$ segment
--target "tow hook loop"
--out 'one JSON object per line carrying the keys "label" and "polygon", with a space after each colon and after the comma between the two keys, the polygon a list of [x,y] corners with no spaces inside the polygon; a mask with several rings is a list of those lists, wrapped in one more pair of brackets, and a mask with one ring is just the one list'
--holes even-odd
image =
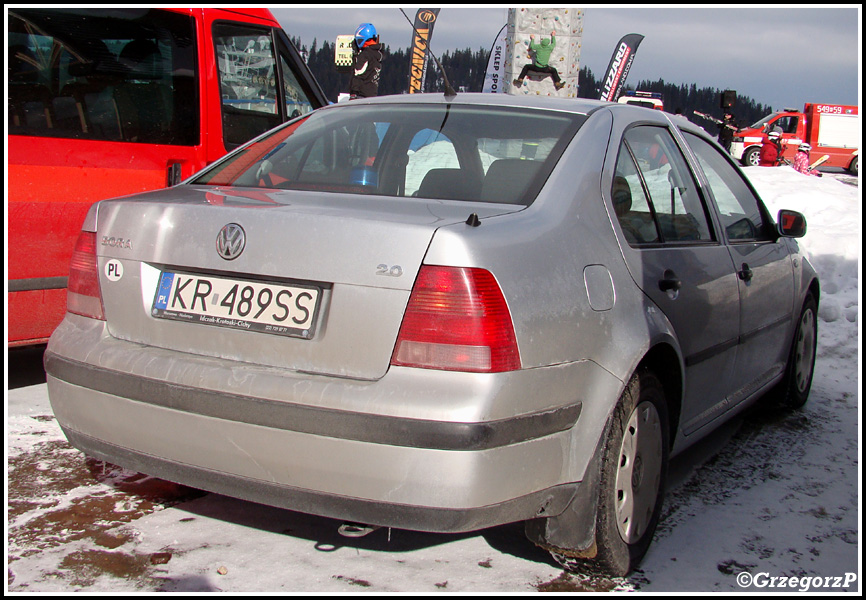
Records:
{"label": "tow hook loop", "polygon": [[338,533],[342,536],[352,538],[361,538],[379,529],[379,526],[373,526],[355,523],[342,523],[338,529]]}

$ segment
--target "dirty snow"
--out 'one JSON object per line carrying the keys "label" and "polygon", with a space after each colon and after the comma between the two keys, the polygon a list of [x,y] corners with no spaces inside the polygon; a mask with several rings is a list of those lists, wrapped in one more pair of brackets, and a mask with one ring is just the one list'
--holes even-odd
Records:
{"label": "dirty snow", "polygon": [[7,592],[110,592],[433,593],[569,591],[731,592],[860,591],[860,406],[859,358],[861,215],[862,198],[856,179],[839,174],[808,178],[786,167],[745,170],[773,213],[783,206],[806,213],[809,229],[804,241],[823,280],[819,315],[819,355],[810,400],[800,412],[755,410],[672,463],[671,486],[656,539],[638,572],[624,579],[585,578],[563,573],[546,555],[526,541],[518,524],[462,535],[443,535],[381,530],[359,540],[339,537],[336,522],[192,490],[87,460],[67,445],[52,416],[44,383],[7,392]]}

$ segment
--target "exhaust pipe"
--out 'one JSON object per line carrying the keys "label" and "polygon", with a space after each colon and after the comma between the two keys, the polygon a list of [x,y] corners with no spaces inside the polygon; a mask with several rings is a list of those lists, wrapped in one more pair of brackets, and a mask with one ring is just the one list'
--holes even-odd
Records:
{"label": "exhaust pipe", "polygon": [[374,526],[347,522],[340,525],[337,532],[343,537],[356,538],[361,538],[381,528],[380,526]]}

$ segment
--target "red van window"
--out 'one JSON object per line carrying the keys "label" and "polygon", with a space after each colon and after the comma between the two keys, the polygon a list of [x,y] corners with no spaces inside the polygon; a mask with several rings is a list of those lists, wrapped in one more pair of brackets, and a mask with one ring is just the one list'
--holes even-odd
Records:
{"label": "red van window", "polygon": [[[273,38],[271,30],[241,24],[221,22],[214,25],[213,34],[220,86],[222,122],[224,142],[227,149],[232,149],[265,132],[286,120],[310,112],[313,108],[311,101],[284,57],[278,42]],[[283,82],[281,90],[277,83],[281,73]],[[286,102],[281,114],[280,102]]]}
{"label": "red van window", "polygon": [[61,10],[17,8],[9,12],[8,126],[10,134],[190,146],[199,143],[199,106],[195,81],[196,49],[193,18],[182,14],[146,9],[111,11],[100,9]]}
{"label": "red van window", "polygon": [[276,62],[271,36],[269,30],[235,24],[220,23],[215,25],[213,34],[220,82],[221,105],[224,140],[227,149],[231,149],[276,126],[281,122],[277,103]]}

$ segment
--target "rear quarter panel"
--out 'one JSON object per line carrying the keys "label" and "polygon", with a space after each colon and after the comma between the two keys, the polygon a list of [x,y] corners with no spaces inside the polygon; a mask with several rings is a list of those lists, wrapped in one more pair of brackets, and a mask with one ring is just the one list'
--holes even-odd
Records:
{"label": "rear quarter panel", "polygon": [[656,317],[646,310],[643,294],[635,285],[625,265],[603,200],[602,175],[612,122],[609,111],[603,110],[592,115],[576,135],[534,203],[521,212],[484,220],[477,229],[462,224],[440,229],[434,237],[425,262],[431,264],[480,267],[490,270],[497,278],[512,314],[523,368],[535,368],[586,360],[595,362],[621,380],[627,378],[651,343]]}
{"label": "rear quarter panel", "polygon": [[[627,271],[606,206],[604,169],[613,121],[609,109],[594,112],[577,134],[534,203],[521,212],[482,220],[477,229],[461,224],[437,230],[426,258],[425,263],[488,268],[499,282],[512,315],[523,368],[548,372],[531,398],[512,400],[535,410],[581,402],[583,411],[564,450],[566,480],[581,481],[608,419],[630,375],[653,345],[664,342],[676,347],[669,323],[661,312],[648,302]],[[558,369],[582,365],[580,382],[559,376]],[[520,414],[522,408],[515,406],[506,411]]]}

